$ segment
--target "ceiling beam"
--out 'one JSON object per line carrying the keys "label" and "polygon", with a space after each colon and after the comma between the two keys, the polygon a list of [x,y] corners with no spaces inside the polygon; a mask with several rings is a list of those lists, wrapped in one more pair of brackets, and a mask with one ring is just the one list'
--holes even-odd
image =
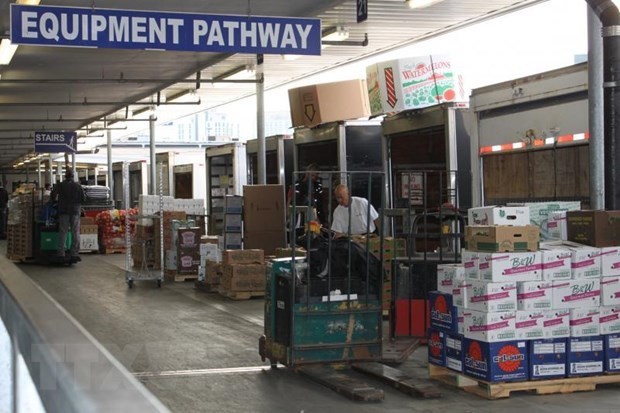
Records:
{"label": "ceiling beam", "polygon": [[119,106],[117,105],[126,106],[147,106],[182,105],[199,105],[201,101],[189,102],[92,102],[85,100],[81,102],[12,102],[14,103],[4,102],[0,103],[0,107],[20,107],[43,106]]}

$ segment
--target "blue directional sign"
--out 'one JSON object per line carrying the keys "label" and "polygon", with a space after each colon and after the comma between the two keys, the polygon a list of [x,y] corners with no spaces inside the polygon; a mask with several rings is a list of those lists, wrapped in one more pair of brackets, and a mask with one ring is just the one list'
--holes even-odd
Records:
{"label": "blue directional sign", "polygon": [[10,35],[12,44],[130,49],[145,49],[179,51],[266,54],[321,55],[321,20],[314,18],[302,18],[201,14],[143,11],[89,7],[85,8],[50,6],[33,6],[12,4]]}
{"label": "blue directional sign", "polygon": [[35,147],[34,149],[35,153],[75,153],[77,149],[77,134],[74,132],[39,131],[38,131],[35,134]]}

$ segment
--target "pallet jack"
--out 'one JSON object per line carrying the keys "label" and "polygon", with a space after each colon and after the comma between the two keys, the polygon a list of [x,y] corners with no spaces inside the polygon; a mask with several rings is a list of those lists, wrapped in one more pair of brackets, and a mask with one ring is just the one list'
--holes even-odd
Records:
{"label": "pallet jack", "polygon": [[70,266],[82,260],[78,257],[71,257],[70,250],[72,242],[72,235],[70,231],[67,235],[65,245],[65,256],[58,256],[57,251],[59,232],[58,227],[56,203],[51,201],[42,206],[38,217],[33,213],[33,256],[25,261],[26,262],[44,265]]}

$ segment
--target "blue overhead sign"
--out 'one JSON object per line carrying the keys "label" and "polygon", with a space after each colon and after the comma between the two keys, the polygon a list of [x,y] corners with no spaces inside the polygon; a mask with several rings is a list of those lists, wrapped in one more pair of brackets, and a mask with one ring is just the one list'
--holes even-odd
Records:
{"label": "blue overhead sign", "polygon": [[77,149],[77,134],[73,132],[36,131],[35,134],[35,153],[75,153]]}
{"label": "blue overhead sign", "polygon": [[38,6],[11,4],[11,42],[15,44],[131,49],[152,49],[174,51],[213,52],[263,54],[321,55],[321,19],[215,15],[111,9]]}

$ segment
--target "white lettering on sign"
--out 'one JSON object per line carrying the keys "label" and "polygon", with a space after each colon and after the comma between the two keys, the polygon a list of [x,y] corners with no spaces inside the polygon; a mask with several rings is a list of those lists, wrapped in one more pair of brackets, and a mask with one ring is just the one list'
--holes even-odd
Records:
{"label": "white lettering on sign", "polygon": [[259,47],[264,48],[269,47],[278,48],[291,47],[296,49],[308,47],[308,40],[312,27],[311,25],[270,23],[254,22],[248,24],[245,22],[224,21],[221,25],[219,21],[213,21],[210,26],[208,22],[204,20],[195,20],[193,23],[193,44],[198,45],[202,43],[211,46],[216,45],[239,46],[235,44],[235,37],[238,31],[240,39],[240,46],[245,47]]}
{"label": "white lettering on sign", "polygon": [[65,143],[65,136],[64,134],[52,133],[36,133],[35,136],[35,141],[38,142],[50,142]]}

